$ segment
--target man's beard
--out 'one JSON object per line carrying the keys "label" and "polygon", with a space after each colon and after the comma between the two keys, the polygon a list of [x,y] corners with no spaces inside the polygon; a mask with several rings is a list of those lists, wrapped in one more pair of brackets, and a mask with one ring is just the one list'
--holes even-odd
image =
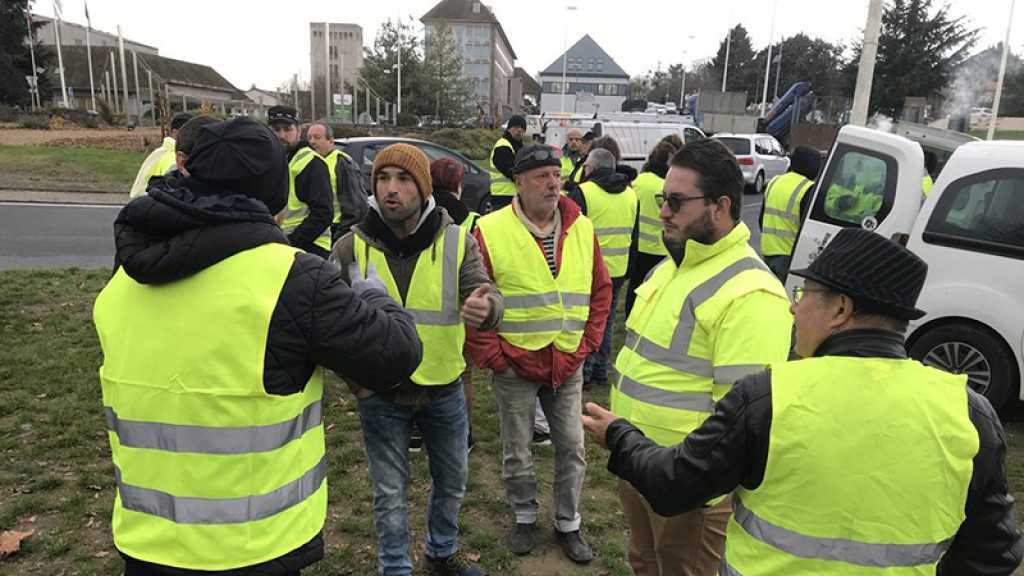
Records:
{"label": "man's beard", "polygon": [[420,207],[415,205],[398,207],[393,209],[388,207],[381,202],[379,206],[382,219],[388,224],[397,226],[403,225],[412,218],[416,217]]}
{"label": "man's beard", "polygon": [[663,242],[667,250],[676,262],[678,266],[682,261],[685,254],[685,248],[686,240],[693,240],[696,242],[707,245],[712,244],[715,235],[714,226],[710,211],[706,209],[703,213],[700,219],[690,224],[684,228],[684,238],[681,242],[667,237],[663,232]]}

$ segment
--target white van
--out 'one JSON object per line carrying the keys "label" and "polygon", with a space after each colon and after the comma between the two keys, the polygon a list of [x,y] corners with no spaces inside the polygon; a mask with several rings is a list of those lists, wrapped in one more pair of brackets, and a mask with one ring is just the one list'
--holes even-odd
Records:
{"label": "white van", "polygon": [[621,162],[640,170],[654,146],[663,138],[671,134],[677,134],[685,143],[705,138],[704,133],[694,125],[675,122],[635,122],[591,120],[577,120],[549,123],[544,135],[544,140],[546,144],[561,148],[565,142],[567,132],[574,127],[584,132],[591,131],[601,136],[611,136],[619,145],[622,156]]}
{"label": "white van", "polygon": [[[911,323],[906,344],[911,356],[948,371],[968,374],[970,385],[983,394],[998,408],[1021,396],[1024,367],[1024,142],[997,141],[965,143],[952,153],[927,200],[922,203],[923,154],[919,144],[901,136],[849,125],[840,130],[822,175],[813,192],[815,196],[795,246],[792,269],[806,268],[842,227],[860,226],[901,242],[927,262],[930,270],[917,305],[928,314]],[[786,284],[790,290],[803,280],[789,275]]]}

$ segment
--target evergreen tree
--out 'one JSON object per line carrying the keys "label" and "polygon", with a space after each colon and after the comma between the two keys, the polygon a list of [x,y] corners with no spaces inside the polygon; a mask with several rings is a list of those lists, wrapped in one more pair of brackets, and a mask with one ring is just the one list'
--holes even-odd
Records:
{"label": "evergreen tree", "polygon": [[428,31],[422,73],[423,77],[425,104],[432,105],[429,113],[444,124],[454,124],[465,118],[467,113],[473,92],[473,82],[463,75],[463,61],[455,35],[450,25],[443,21]]}
{"label": "evergreen tree", "polygon": [[[25,77],[33,75],[30,50],[27,41],[29,33],[27,16],[28,0],[3,0],[0,4],[0,102],[13,105],[30,106],[30,94]],[[55,57],[51,51],[40,45],[37,40],[35,47],[36,67],[51,68],[51,62]],[[42,94],[49,94],[49,79],[39,74],[39,87]],[[37,32],[43,23],[33,22],[33,37],[37,39]]]}

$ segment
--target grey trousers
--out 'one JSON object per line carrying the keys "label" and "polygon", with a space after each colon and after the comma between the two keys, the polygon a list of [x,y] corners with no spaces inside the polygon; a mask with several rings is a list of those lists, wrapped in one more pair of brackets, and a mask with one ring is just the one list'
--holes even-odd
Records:
{"label": "grey trousers", "polygon": [[494,374],[493,385],[499,409],[503,457],[502,476],[516,522],[531,524],[536,522],[539,509],[537,498],[538,487],[534,470],[531,448],[536,400],[538,399],[550,425],[550,436],[555,449],[555,469],[553,491],[555,529],[561,532],[570,532],[580,529],[579,503],[586,470],[584,439],[581,417],[582,371],[578,369],[556,390],[544,384],[520,378],[513,370]]}

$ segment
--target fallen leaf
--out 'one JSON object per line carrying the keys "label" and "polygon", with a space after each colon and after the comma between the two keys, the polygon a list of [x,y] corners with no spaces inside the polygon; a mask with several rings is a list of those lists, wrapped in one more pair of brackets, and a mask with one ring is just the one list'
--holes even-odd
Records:
{"label": "fallen leaf", "polygon": [[34,529],[27,532],[11,531],[5,531],[0,534],[0,559],[14,554],[18,552],[22,541],[34,534]]}
{"label": "fallen leaf", "polygon": [[480,559],[481,555],[478,553],[467,553],[466,555],[467,559],[473,562],[478,562]]}
{"label": "fallen leaf", "polygon": [[102,487],[98,485],[88,485],[87,488],[88,488],[95,491],[101,491],[102,489]]}
{"label": "fallen leaf", "polygon": [[325,431],[329,431],[333,429],[336,426],[334,425],[336,424],[332,423],[327,426]]}
{"label": "fallen leaf", "polygon": [[103,558],[108,556],[109,555],[109,551],[104,550],[102,551],[96,552],[93,556],[93,557],[98,558]]}

